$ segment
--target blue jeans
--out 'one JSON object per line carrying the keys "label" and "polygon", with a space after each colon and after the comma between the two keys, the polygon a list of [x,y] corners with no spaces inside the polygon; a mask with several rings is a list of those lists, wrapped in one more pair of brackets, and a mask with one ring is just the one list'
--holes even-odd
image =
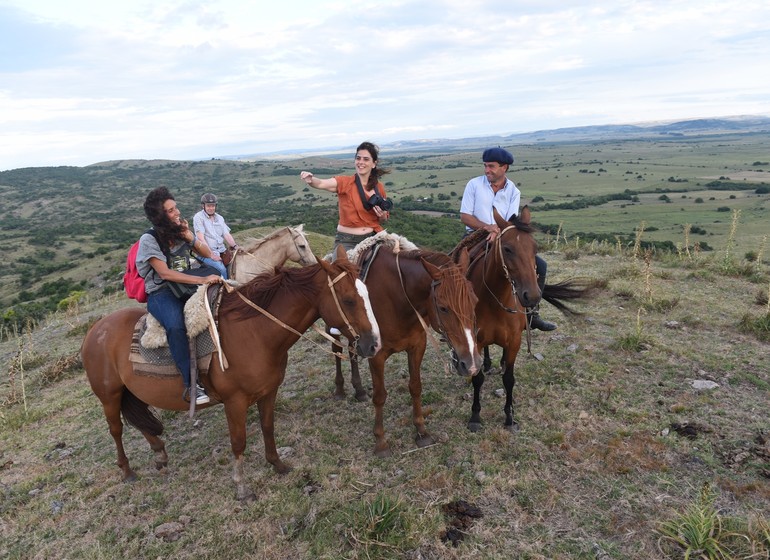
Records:
{"label": "blue jeans", "polygon": [[183,378],[185,387],[190,388],[190,356],[189,343],[184,318],[184,304],[167,288],[163,288],[148,295],[147,310],[163,326],[166,331],[169,347],[172,357]]}
{"label": "blue jeans", "polygon": [[200,261],[204,264],[212,267],[219,271],[220,276],[227,280],[228,279],[227,268],[221,260],[218,261],[210,258],[200,258]]}

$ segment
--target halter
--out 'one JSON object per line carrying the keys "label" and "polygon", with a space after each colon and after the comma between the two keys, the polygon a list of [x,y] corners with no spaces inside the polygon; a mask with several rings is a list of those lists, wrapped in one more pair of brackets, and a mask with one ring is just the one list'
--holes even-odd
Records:
{"label": "halter", "polygon": [[296,239],[302,235],[290,226],[286,226],[286,228],[289,232],[291,236],[292,242],[293,242],[298,255],[300,256],[300,262],[303,262],[305,259],[303,253],[300,249],[299,245],[296,240]]}

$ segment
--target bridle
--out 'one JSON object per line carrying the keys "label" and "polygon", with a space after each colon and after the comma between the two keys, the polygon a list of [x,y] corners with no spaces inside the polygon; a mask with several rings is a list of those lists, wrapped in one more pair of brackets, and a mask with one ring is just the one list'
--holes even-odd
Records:
{"label": "bridle", "polygon": [[[486,244],[484,256],[484,268],[482,272],[482,278],[485,288],[492,297],[503,310],[508,313],[522,313],[525,315],[525,326],[527,334],[527,342],[528,352],[531,353],[531,329],[530,322],[526,317],[532,313],[529,309],[522,305],[522,310],[509,308],[501,302],[493,291],[491,290],[486,281],[487,271],[487,259],[489,252],[489,243]],[[511,292],[515,301],[518,300],[517,290],[514,278],[512,276],[503,257],[502,244],[502,236],[511,229],[516,229],[516,225],[509,225],[503,229],[496,238],[494,242],[496,246],[499,260],[505,277],[511,287]]]}
{"label": "bridle", "polygon": [[304,254],[299,245],[296,238],[305,237],[298,231],[290,226],[286,226],[286,228],[289,232],[291,236],[292,242],[293,242],[298,255],[300,256],[300,263],[307,265],[312,264],[312,262],[305,262],[306,260]]}

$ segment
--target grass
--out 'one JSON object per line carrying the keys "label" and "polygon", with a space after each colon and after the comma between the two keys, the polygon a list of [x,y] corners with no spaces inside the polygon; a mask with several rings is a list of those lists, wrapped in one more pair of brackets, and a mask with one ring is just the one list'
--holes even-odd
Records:
{"label": "grass", "polygon": [[[235,501],[226,418],[221,406],[200,412],[192,422],[183,414],[162,412],[170,467],[156,472],[147,442],[131,427],[124,434],[125,449],[140,479],[132,484],[120,483],[113,444],[100,408],[76,359],[83,333],[95,319],[133,303],[118,295],[80,300],[27,333],[0,342],[0,485],[2,489],[0,557],[9,558],[405,558],[685,558],[768,558],[769,454],[766,413],[770,381],[764,325],[767,304],[757,300],[757,286],[768,286],[768,265],[755,269],[761,280],[725,272],[723,255],[660,255],[572,242],[544,251],[553,281],[579,276],[609,279],[601,295],[578,306],[584,315],[569,321],[545,304],[540,313],[560,323],[557,332],[533,334],[533,358],[523,348],[516,361],[515,412],[519,431],[504,431],[499,375],[489,375],[482,394],[482,431],[468,432],[471,387],[443,370],[444,359],[429,344],[422,370],[429,429],[438,444],[418,451],[414,445],[404,355],[395,355],[387,362],[385,426],[394,454],[386,460],[373,457],[372,404],[333,400],[332,359],[304,340],[293,347],[276,408],[276,444],[295,469],[278,477],[265,462],[256,408],[249,412],[246,474],[258,497],[252,504]],[[463,499],[484,513],[464,527],[456,546],[443,540],[453,523],[445,514],[446,507]],[[178,540],[161,539],[156,532],[165,523],[179,523]],[[314,234],[309,237],[319,253],[331,246],[331,238]],[[693,390],[693,379],[713,380],[719,387],[708,391]],[[695,438],[682,437],[671,426],[694,425]]]}

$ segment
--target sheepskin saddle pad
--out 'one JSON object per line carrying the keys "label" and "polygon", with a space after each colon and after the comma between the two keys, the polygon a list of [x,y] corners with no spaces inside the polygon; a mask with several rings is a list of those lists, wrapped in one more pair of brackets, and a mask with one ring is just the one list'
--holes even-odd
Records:
{"label": "sheepskin saddle pad", "polygon": [[[347,256],[350,261],[358,264],[360,268],[360,278],[365,281],[368,273],[369,267],[380,247],[385,247],[389,248],[395,252],[417,250],[418,246],[411,242],[406,237],[383,230],[375,235],[365,239],[359,243],[352,249],[347,252]],[[323,258],[328,261],[332,261],[332,253]]]}

